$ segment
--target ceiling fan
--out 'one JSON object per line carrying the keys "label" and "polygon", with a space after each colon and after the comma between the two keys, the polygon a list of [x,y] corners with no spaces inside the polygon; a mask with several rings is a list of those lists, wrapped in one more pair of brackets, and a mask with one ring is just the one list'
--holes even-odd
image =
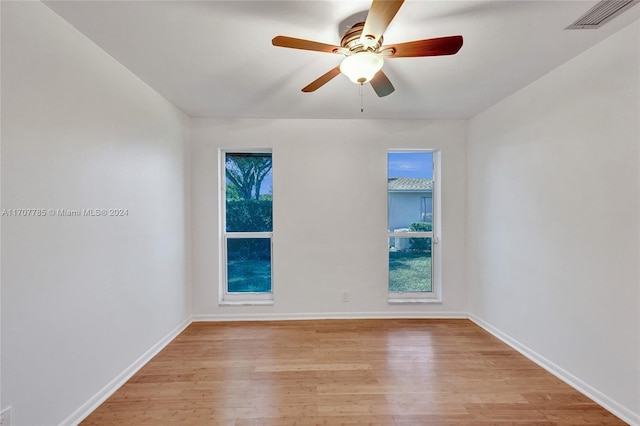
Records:
{"label": "ceiling fan", "polygon": [[461,35],[420,40],[385,46],[383,42],[383,34],[405,0],[373,0],[365,21],[354,24],[344,35],[339,46],[308,40],[283,36],[277,36],[271,40],[274,46],[338,54],[346,56],[341,63],[303,88],[302,92],[313,92],[341,73],[345,74],[352,82],[362,85],[369,82],[379,97],[387,96],[395,90],[389,79],[382,70],[384,58],[416,57],[450,55],[457,53],[462,46],[463,40]]}

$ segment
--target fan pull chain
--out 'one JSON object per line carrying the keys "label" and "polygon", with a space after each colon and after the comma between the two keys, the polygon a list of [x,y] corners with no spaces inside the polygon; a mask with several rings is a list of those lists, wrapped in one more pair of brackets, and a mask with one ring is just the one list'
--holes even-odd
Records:
{"label": "fan pull chain", "polygon": [[365,112],[364,111],[363,96],[363,84],[360,84],[359,91],[361,107],[361,113]]}

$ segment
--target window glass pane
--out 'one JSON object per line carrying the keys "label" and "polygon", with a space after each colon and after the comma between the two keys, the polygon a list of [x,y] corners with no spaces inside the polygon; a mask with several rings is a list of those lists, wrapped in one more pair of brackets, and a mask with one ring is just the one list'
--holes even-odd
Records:
{"label": "window glass pane", "polygon": [[226,232],[272,232],[272,158],[270,153],[227,153],[225,159],[226,228]]}
{"label": "window glass pane", "polygon": [[425,231],[433,222],[433,152],[389,152],[388,157],[388,232],[398,232]]}
{"label": "window glass pane", "polygon": [[389,240],[389,292],[432,292],[432,238],[417,238],[391,237]]}
{"label": "window glass pane", "polygon": [[271,238],[227,238],[227,284],[229,293],[258,292],[271,292]]}

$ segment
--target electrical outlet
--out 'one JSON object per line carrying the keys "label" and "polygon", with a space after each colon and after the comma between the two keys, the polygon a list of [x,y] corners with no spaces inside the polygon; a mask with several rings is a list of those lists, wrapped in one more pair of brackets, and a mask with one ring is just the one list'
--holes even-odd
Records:
{"label": "electrical outlet", "polygon": [[0,426],[10,426],[11,424],[11,407],[6,408],[0,412]]}
{"label": "electrical outlet", "polygon": [[347,290],[342,290],[342,302],[349,302],[349,291]]}

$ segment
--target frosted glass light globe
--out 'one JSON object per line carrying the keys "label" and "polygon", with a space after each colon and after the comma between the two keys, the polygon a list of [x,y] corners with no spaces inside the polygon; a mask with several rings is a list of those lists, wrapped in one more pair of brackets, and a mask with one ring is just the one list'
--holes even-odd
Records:
{"label": "frosted glass light globe", "polygon": [[369,82],[382,67],[383,65],[383,59],[378,55],[369,51],[365,51],[363,52],[359,52],[345,58],[340,65],[340,71],[344,74],[353,82],[357,84],[363,84]]}

